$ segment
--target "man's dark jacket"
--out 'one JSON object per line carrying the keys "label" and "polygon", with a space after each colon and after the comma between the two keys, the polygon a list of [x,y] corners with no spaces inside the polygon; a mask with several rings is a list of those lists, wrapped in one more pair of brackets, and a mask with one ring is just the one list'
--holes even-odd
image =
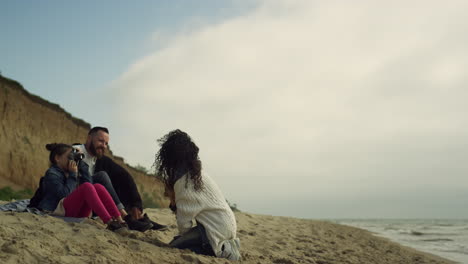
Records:
{"label": "man's dark jacket", "polygon": [[109,176],[112,182],[112,184],[120,200],[127,210],[131,208],[136,207],[142,210],[142,200],[136,185],[132,176],[122,167],[116,163],[110,158],[106,156],[104,156],[96,160],[95,169],[95,173],[101,171],[105,171]]}

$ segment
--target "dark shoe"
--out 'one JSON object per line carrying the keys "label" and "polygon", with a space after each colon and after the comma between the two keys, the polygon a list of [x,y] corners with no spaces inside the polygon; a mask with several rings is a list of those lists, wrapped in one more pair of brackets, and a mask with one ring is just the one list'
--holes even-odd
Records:
{"label": "dark shoe", "polygon": [[152,230],[157,230],[161,231],[169,229],[168,228],[168,226],[164,225],[162,225],[149,219],[148,215],[145,213],[142,219],[138,220],[144,222],[151,223],[152,225]]}
{"label": "dark shoe", "polygon": [[150,223],[132,219],[131,215],[128,215],[124,217],[124,219],[128,226],[130,230],[136,230],[142,232],[144,232],[152,228],[153,225]]}
{"label": "dark shoe", "polygon": [[110,220],[107,225],[107,229],[111,231],[117,231],[121,229],[127,229],[127,224],[125,223],[121,223],[115,220]]}

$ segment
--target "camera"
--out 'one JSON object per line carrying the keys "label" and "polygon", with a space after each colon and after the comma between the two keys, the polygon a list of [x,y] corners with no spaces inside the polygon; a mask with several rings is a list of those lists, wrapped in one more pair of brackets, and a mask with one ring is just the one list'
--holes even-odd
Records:
{"label": "camera", "polygon": [[73,149],[70,153],[68,157],[69,160],[72,160],[77,162],[81,161],[84,157],[84,154],[79,152],[78,151],[77,149]]}

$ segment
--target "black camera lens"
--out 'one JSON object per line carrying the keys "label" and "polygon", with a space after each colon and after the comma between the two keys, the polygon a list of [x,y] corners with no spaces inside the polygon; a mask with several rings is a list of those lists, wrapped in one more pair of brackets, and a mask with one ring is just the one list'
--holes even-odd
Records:
{"label": "black camera lens", "polygon": [[79,153],[78,151],[74,149],[68,156],[69,161],[70,160],[73,160],[77,162],[83,159],[84,158],[84,154],[83,153]]}

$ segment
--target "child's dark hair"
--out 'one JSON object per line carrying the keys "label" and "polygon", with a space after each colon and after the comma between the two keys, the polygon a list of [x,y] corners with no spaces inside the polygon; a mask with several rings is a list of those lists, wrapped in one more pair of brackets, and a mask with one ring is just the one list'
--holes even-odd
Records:
{"label": "child's dark hair", "polygon": [[72,149],[72,146],[67,144],[59,143],[52,143],[50,144],[46,144],[46,149],[50,151],[49,160],[52,164],[56,164],[55,157],[55,156],[64,154],[67,150]]}
{"label": "child's dark hair", "polygon": [[193,182],[195,191],[202,190],[202,179],[201,172],[202,166],[198,155],[199,149],[192,140],[188,134],[178,129],[177,129],[170,132],[157,141],[160,143],[161,148],[157,154],[156,154],[154,166],[156,167],[157,176],[161,179],[166,186],[173,190],[175,182],[186,173],[189,172],[189,177]]}

